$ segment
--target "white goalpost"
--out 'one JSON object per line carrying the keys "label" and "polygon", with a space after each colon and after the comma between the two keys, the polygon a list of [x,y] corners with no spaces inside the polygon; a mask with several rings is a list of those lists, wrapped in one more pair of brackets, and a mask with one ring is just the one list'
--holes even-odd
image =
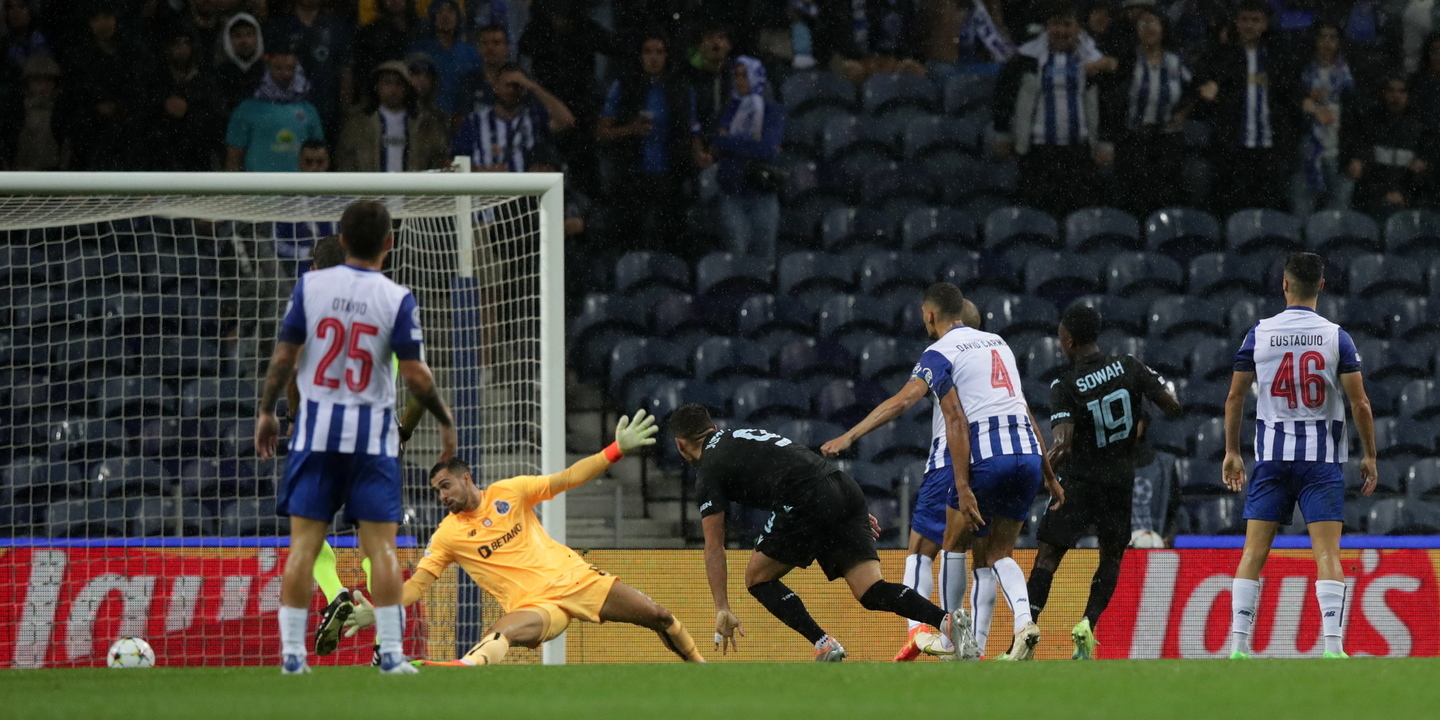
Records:
{"label": "white goalpost", "polygon": [[[562,174],[418,173],[0,173],[0,425],[0,577],[14,578],[14,589],[0,593],[0,616],[17,618],[0,636],[14,638],[11,657],[0,657],[0,668],[103,664],[105,648],[122,634],[147,637],[165,664],[219,665],[269,663],[285,526],[272,513],[278,464],[257,462],[252,448],[254,407],[285,301],[308,261],[308,244],[334,231],[343,208],[359,198],[384,202],[395,220],[395,245],[384,272],[416,293],[426,334],[427,357],[458,418],[461,452],[482,484],[516,475],[558,473],[565,465],[564,210]],[[453,568],[407,623],[406,649],[446,659],[464,651],[499,609]],[[438,449],[433,420],[426,419],[405,451],[407,557],[412,567],[442,514],[425,477]],[[545,528],[561,543],[567,538],[563,494],[540,507]],[[564,636],[542,647],[543,663],[565,662]],[[343,559],[342,579],[358,586],[358,559]],[[340,663],[368,655],[368,646],[341,653]],[[337,518],[338,548],[349,528]]]}

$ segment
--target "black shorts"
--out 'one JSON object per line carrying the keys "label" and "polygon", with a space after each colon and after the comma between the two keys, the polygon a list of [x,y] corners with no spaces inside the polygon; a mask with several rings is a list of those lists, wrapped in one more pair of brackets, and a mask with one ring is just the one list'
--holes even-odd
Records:
{"label": "black shorts", "polygon": [[1131,520],[1134,489],[1134,477],[1132,472],[1127,475],[1118,474],[1101,478],[1062,478],[1061,483],[1065,493],[1065,503],[1057,510],[1047,510],[1040,523],[1037,535],[1039,541],[1056,547],[1072,548],[1093,529],[1102,547],[1128,546],[1131,533]]}
{"label": "black shorts", "polygon": [[756,544],[756,551],[784,564],[804,568],[817,561],[829,580],[835,580],[859,564],[878,559],[870,529],[868,506],[859,485],[848,475],[839,472],[810,482],[798,483],[782,493]]}

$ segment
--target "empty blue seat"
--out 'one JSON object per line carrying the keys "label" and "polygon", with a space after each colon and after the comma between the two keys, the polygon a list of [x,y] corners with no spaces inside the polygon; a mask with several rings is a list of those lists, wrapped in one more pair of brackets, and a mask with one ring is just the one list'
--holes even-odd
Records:
{"label": "empty blue seat", "polygon": [[1147,426],[1145,437],[1147,442],[1157,450],[1183,457],[1187,457],[1192,454],[1191,445],[1193,441],[1193,424],[1185,419],[1173,420],[1158,418]]}
{"label": "empty blue seat", "polygon": [[173,498],[150,497],[130,499],[123,502],[123,518],[128,524],[127,535],[134,537],[151,537],[180,535],[193,536],[213,534],[215,520],[202,503],[189,500],[177,500]]}
{"label": "empty blue seat", "polygon": [[1406,495],[1410,498],[1431,501],[1440,499],[1440,458],[1426,458],[1413,463],[1407,468],[1405,481]]}
{"label": "empty blue seat", "polygon": [[567,334],[567,347],[582,376],[593,378],[601,374],[608,359],[609,350],[621,340],[646,332],[645,319],[649,311],[627,298],[601,294],[591,294],[586,297],[580,316],[570,322]]}
{"label": "empty blue seat", "polygon": [[1373,219],[1362,213],[1350,210],[1324,210],[1312,214],[1307,220],[1305,226],[1306,248],[1328,257],[1343,257],[1362,252],[1380,252],[1385,248],[1379,228]]}
{"label": "empty blue seat", "polygon": [[862,462],[881,463],[906,458],[922,462],[929,454],[929,437],[916,432],[912,428],[901,427],[894,423],[890,423],[874,430],[860,439],[857,444],[858,457]]}
{"label": "empty blue seat", "polygon": [[941,150],[957,150],[971,154],[977,154],[983,142],[983,129],[978,120],[966,119],[954,119],[943,116],[925,116],[910,119],[904,128],[903,141],[904,158],[920,159],[929,153]]}
{"label": "empty blue seat", "polygon": [[182,496],[212,500],[234,497],[256,496],[257,480],[254,465],[249,461],[234,459],[200,459],[183,463],[179,473],[178,482]]}
{"label": "empty blue seat", "polygon": [[861,295],[836,295],[822,304],[817,315],[817,324],[820,335],[829,338],[836,338],[847,333],[865,330],[884,332],[889,329],[893,321],[893,314],[880,301]]}
{"label": "empty blue seat", "polygon": [[969,155],[954,150],[931,153],[918,160],[919,166],[923,168],[932,183],[939,186],[942,202],[951,206],[961,205],[977,196],[987,192],[989,185],[986,175],[986,165],[981,161]]}
{"label": "empty blue seat", "polygon": [[979,306],[985,328],[989,331],[1008,337],[1017,334],[1026,332],[1053,333],[1058,326],[1059,315],[1053,304],[1036,298],[1013,296],[1003,296]]}
{"label": "empty blue seat", "polygon": [[1440,333],[1440,313],[1433,312],[1428,300],[1423,298],[1407,298],[1389,303],[1386,307],[1391,332],[1394,337],[1415,341],[1433,341]]}
{"label": "empty blue seat", "polygon": [[778,375],[787,381],[804,381],[820,378],[848,377],[853,375],[854,361],[850,352],[837,342],[812,338],[799,338],[783,344],[776,354],[773,364]]}
{"label": "empty blue seat", "polygon": [[1226,222],[1227,247],[1231,250],[1242,254],[1258,250],[1273,248],[1289,251],[1303,248],[1300,223],[1295,217],[1286,213],[1264,208],[1251,208],[1233,213]]}
{"label": "empty blue seat", "polygon": [[917,165],[879,167],[860,178],[855,197],[865,206],[873,208],[894,200],[909,199],[925,205],[930,204],[939,199],[939,194],[933,183],[928,180],[923,166]]}
{"label": "empty blue seat", "polygon": [[871,115],[881,115],[889,112],[907,109],[916,109],[935,113],[939,108],[939,93],[934,84],[926,78],[904,73],[882,73],[874,75],[867,79],[861,89],[861,101],[865,113]]}
{"label": "empty blue seat", "polygon": [[783,170],[782,181],[779,193],[782,205],[787,208],[813,196],[821,190],[819,167],[814,161],[806,158],[789,157],[781,159],[780,166]]}
{"label": "empty blue seat", "polygon": [[824,421],[807,419],[786,421],[775,426],[774,432],[796,443],[815,450],[825,443],[843,434],[846,429],[838,424]]}
{"label": "empty blue seat", "polygon": [[615,265],[615,291],[623,293],[632,293],[654,286],[670,287],[680,290],[687,290],[690,285],[690,269],[684,261],[670,253],[641,251],[624,254]]}
{"label": "empty blue seat", "polygon": [[1190,358],[1190,377],[1210,381],[1226,379],[1230,378],[1233,372],[1234,360],[1236,349],[1221,343],[1205,343],[1196,347],[1192,352]]}
{"label": "empty blue seat", "polygon": [[778,277],[777,288],[781,294],[794,296],[811,291],[826,293],[843,292],[853,287],[855,272],[853,261],[846,256],[805,251],[786,254],[781,259],[777,273]]}
{"label": "empty blue seat", "polygon": [[1102,251],[1106,252],[1137,251],[1145,249],[1140,237],[1139,223],[1134,217],[1119,209],[1106,207],[1091,207],[1072,212],[1065,220],[1067,248],[1081,252]]}
{"label": "empty blue seat", "polygon": [[247,416],[254,415],[259,396],[258,391],[253,382],[226,378],[203,378],[186,384],[181,389],[179,410],[181,415],[188,418],[216,416]]}
{"label": "empty blue seat", "polygon": [[733,327],[733,318],[714,312],[711,305],[688,294],[664,295],[656,300],[651,314],[651,327],[654,335],[678,342],[680,338],[693,335],[699,337],[709,334],[728,334]]}
{"label": "empty blue seat", "polygon": [[48,537],[54,538],[119,537],[125,535],[126,529],[122,507],[111,508],[111,501],[103,499],[78,499],[51,504],[46,514],[46,532]]}
{"label": "empty blue seat", "polygon": [[1178,263],[1169,257],[1154,253],[1121,253],[1111,258],[1106,271],[1106,285],[1108,292],[1126,297],[1162,292],[1180,292],[1184,290],[1184,272]]}
{"label": "empty blue seat", "polygon": [[768,354],[759,346],[746,340],[726,337],[716,337],[705,341],[697,348],[693,357],[694,378],[704,381],[713,381],[731,377],[763,377],[769,374],[770,367]]}
{"label": "empty blue seat", "polygon": [[132,497],[165,495],[172,491],[175,481],[160,463],[139,458],[113,458],[95,463],[91,466],[86,479],[91,497]]}
{"label": "empty blue seat", "polygon": [[1427,291],[1423,266],[1406,258],[1376,254],[1358,255],[1350,261],[1348,290],[1354,295],[1367,298],[1389,298],[1424,295]]}
{"label": "empty blue seat", "polygon": [[1037,253],[1029,256],[1024,268],[1026,293],[1041,297],[1063,306],[1082,295],[1098,291],[1101,287],[1099,269],[1095,262],[1085,257],[1059,253]]}
{"label": "empty blue seat", "polygon": [[846,115],[837,115],[828,118],[821,129],[819,137],[819,149],[822,157],[828,161],[839,160],[865,147],[862,139],[858,118]]}
{"label": "empty blue seat", "polygon": [[1388,252],[1404,255],[1433,252],[1440,247],[1440,214],[1430,210],[1402,210],[1389,216],[1385,223],[1385,247]]}
{"label": "empty blue seat", "polygon": [[[1223,418],[1210,418],[1200,422],[1193,431],[1193,457],[1203,464],[1207,471],[1214,469],[1210,462],[1222,460],[1225,453],[1225,424]],[[1218,472],[1214,478],[1209,477],[1191,480],[1192,483],[1198,482],[1219,492],[1224,490],[1213,489],[1213,483],[1221,481]],[[1184,490],[1189,493],[1194,490]]]}
{"label": "empty blue seat", "polygon": [[654,338],[635,338],[621,341],[610,351],[609,386],[612,398],[625,398],[629,383],[643,376],[651,376],[680,378],[689,376],[689,359],[681,347],[668,341]]}
{"label": "empty blue seat", "polygon": [[870,253],[864,256],[859,267],[860,290],[872,296],[879,297],[889,293],[907,288],[918,288],[922,291],[934,282],[934,264],[926,258],[908,253],[886,251]]}
{"label": "empty blue seat", "polygon": [[218,514],[219,531],[223,536],[234,537],[284,535],[289,533],[289,518],[277,517],[274,498],[247,499],[243,498],[223,505]]}
{"label": "empty blue seat", "polygon": [[[1064,354],[1056,337],[1043,337],[1032,341],[1024,351],[1023,359],[1026,378],[1033,381],[1039,381],[1047,384],[1069,365],[1069,361]],[[1027,398],[1033,401],[1041,398],[1031,398],[1027,392]],[[1049,392],[1043,393],[1048,398]]]}
{"label": "empty blue seat", "polygon": [[781,96],[788,114],[795,117],[815,108],[831,107],[849,110],[855,107],[856,94],[854,85],[841,76],[822,70],[813,70],[791,74],[787,77],[781,86]]}
{"label": "empty blue seat", "polygon": [[967,291],[979,284],[984,280],[981,268],[980,255],[973,251],[957,251],[939,254],[941,259],[938,271],[938,281],[953,284]]}
{"label": "empty blue seat", "polygon": [[735,421],[747,423],[762,423],[787,419],[807,419],[810,415],[810,401],[803,391],[793,383],[777,380],[752,380],[737,387],[732,401]]}
{"label": "empty blue seat", "polygon": [[951,115],[963,115],[974,109],[987,105],[994,91],[995,75],[964,73],[950,78],[945,82],[943,100],[944,112]]}
{"label": "empty blue seat", "polygon": [[52,460],[40,457],[21,456],[0,469],[0,504],[14,504],[18,505],[41,504],[85,493],[85,480],[80,468],[63,459]]}
{"label": "empty blue seat", "polygon": [[901,224],[901,248],[916,252],[923,252],[947,245],[957,245],[965,247],[976,247],[978,243],[978,234],[975,218],[964,211],[951,208],[924,208],[907,213]]}
{"label": "empty blue seat", "polygon": [[852,207],[839,207],[831,210],[821,219],[820,232],[820,245],[825,251],[836,252],[845,249],[853,245],[862,244],[869,240],[861,228],[859,220],[860,209]]}
{"label": "empty blue seat", "polygon": [[832,118],[839,116],[850,116],[848,112],[831,108],[822,108],[812,112],[786,118],[782,139],[786,151],[796,151],[805,153],[811,157],[822,157],[823,129]]}
{"label": "empty blue seat", "polygon": [[[648,413],[656,417],[659,422],[664,423],[672,412],[683,404],[696,403],[706,406],[713,415],[721,417],[728,415],[727,399],[719,395],[711,384],[695,380],[663,380],[650,389],[644,401],[644,406]],[[674,443],[661,443],[667,451]]]}
{"label": "empty blue seat", "polygon": [[1171,338],[1188,332],[1198,332],[1217,337],[1224,337],[1226,333],[1223,310],[1214,304],[1198,298],[1183,296],[1173,296],[1157,300],[1150,308],[1149,330],[1152,336]]}
{"label": "empty blue seat", "polygon": [[898,389],[898,385],[892,385],[886,380],[894,380],[902,376],[908,377],[909,373],[928,345],[928,340],[901,340],[893,338],[882,338],[871,341],[864,346],[858,356],[859,370],[858,375],[861,379],[878,381],[888,389]]}
{"label": "empty blue seat", "polygon": [[1108,295],[1092,294],[1079,297],[1074,301],[1094,308],[1100,313],[1104,329],[1119,329],[1130,334],[1143,335],[1147,324],[1147,307],[1122,297]]}
{"label": "empty blue seat", "polygon": [[1129,354],[1145,362],[1147,355],[1148,347],[1144,338],[1136,337],[1117,337],[1113,335],[1119,331],[1113,330],[1109,331],[1102,331],[1099,344],[1103,351],[1115,354]]}
{"label": "empty blue seat", "polygon": [[[740,334],[752,339],[778,332],[793,332],[809,334],[814,328],[812,316],[803,305],[785,296],[767,295],[757,295],[746,300],[741,306],[737,316],[737,327]],[[784,276],[784,265],[782,261],[782,279]]]}
{"label": "empty blue seat", "polygon": [[1262,319],[1277,314],[1282,308],[1279,302],[1271,299],[1251,298],[1237,298],[1232,300],[1230,308],[1227,312],[1227,325],[1232,331],[1237,333],[1247,331]]}
{"label": "empty blue seat", "polygon": [[1146,246],[1149,250],[1187,259],[1199,254],[1224,249],[1220,223],[1216,218],[1205,211],[1193,208],[1169,208],[1155,212],[1146,220],[1145,227]]}
{"label": "empty blue seat", "polygon": [[884,117],[865,116],[858,118],[861,139],[868,147],[897,159],[903,158],[902,144],[907,123],[906,119],[898,116]]}
{"label": "empty blue seat", "polygon": [[[814,402],[816,414],[826,420],[848,428],[857,423],[887,397],[884,391],[872,383],[845,379],[836,379],[822,386],[815,395]],[[893,423],[885,427],[896,427]],[[872,458],[864,457],[867,461]]]}
{"label": "empty blue seat", "polygon": [[1368,533],[1374,535],[1427,535],[1440,533],[1440,511],[1433,504],[1420,500],[1393,498],[1376,500],[1371,506],[1366,527]]}
{"label": "empty blue seat", "polygon": [[1399,398],[1399,411],[1401,416],[1408,420],[1424,420],[1432,418],[1440,413],[1440,395],[1433,380],[1422,379],[1412,381],[1404,385]]}
{"label": "empty blue seat", "polygon": [[705,295],[722,292],[766,292],[771,286],[772,267],[762,259],[725,252],[717,252],[706,255],[698,262],[696,273],[696,288],[697,294]]}
{"label": "empty blue seat", "polygon": [[986,218],[984,228],[985,248],[1002,252],[1021,245],[1060,249],[1058,225],[1052,216],[1033,208],[1015,206],[998,209]]}
{"label": "empty blue seat", "polygon": [[[1207,535],[1226,535],[1241,534],[1245,532],[1246,522],[1243,517],[1243,503],[1240,498],[1232,495],[1194,500],[1185,503],[1184,508],[1191,520],[1193,533]],[[1218,477],[1218,465],[1215,470]]]}
{"label": "empty blue seat", "polygon": [[1144,361],[1153,369],[1161,373],[1178,379],[1187,378],[1189,374],[1190,351],[1185,345],[1169,343],[1159,343],[1156,347],[1150,348]]}
{"label": "empty blue seat", "polygon": [[1264,278],[1265,267],[1252,259],[1224,253],[1208,253],[1192,259],[1189,265],[1189,290],[1191,294],[1207,297],[1228,292],[1259,294],[1266,290]]}

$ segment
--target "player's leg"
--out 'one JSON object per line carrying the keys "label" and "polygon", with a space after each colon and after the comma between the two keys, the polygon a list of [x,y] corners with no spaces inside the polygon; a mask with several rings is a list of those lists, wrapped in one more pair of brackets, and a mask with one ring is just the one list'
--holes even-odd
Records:
{"label": "player's leg", "polygon": [[557,607],[547,605],[517,609],[504,615],[484,631],[480,640],[460,659],[449,661],[414,661],[416,665],[467,667],[500,664],[512,645],[534,646],[550,638],[556,637],[568,627],[569,617]]}
{"label": "player's leg", "polygon": [[1078,483],[1066,481],[1065,485],[1066,503],[1056,510],[1046,510],[1037,529],[1037,552],[1027,585],[1032,617],[1036,622],[1048,600],[1055,573],[1068,550],[1073,548],[1090,524],[1091,514],[1087,497],[1089,488]]}
{"label": "player's leg", "polygon": [[[800,597],[780,580],[796,566],[767,555],[765,551],[774,549],[758,547],[751,556],[745,571],[746,590],[775,617],[818,647],[829,637],[809,613]],[[761,546],[769,543],[773,535],[761,538]],[[809,558],[803,561],[808,564]]]}
{"label": "player's leg", "polygon": [[987,552],[1001,593],[1012,611],[1014,631],[1014,640],[1010,650],[1002,659],[1027,660],[1033,657],[1033,651],[1039,640],[1039,631],[1030,613],[1026,580],[1023,572],[1013,558],[1013,548],[1023,525],[1022,521],[997,515],[991,518]]}
{"label": "player's leg", "polygon": [[281,634],[285,673],[300,673],[309,672],[306,660],[306,628],[313,591],[312,576],[314,560],[324,540],[330,521],[291,515],[291,532],[290,547],[282,579],[281,606],[278,612]]}
{"label": "player's leg", "polygon": [[1343,526],[1343,509],[1344,493],[1342,468],[1336,463],[1305,463],[1303,485],[1299,495],[1299,505],[1307,524],[1317,568],[1316,596],[1322,620],[1322,633],[1325,643],[1324,658],[1347,658],[1343,648],[1343,627],[1346,590],[1339,544]]}
{"label": "player's leg", "polygon": [[371,601],[374,607],[377,641],[380,646],[381,672],[406,674],[415,670],[405,660],[403,651],[404,611],[402,606],[403,582],[396,551],[396,532],[403,512],[398,458],[366,456],[349,456],[351,491],[346,503],[347,513],[358,521],[358,533],[362,552],[371,562]]}
{"label": "player's leg", "polygon": [[944,624],[946,619],[944,610],[905,585],[884,581],[878,560],[865,560],[845,570],[843,576],[853,595],[867,610],[890,612],[915,621],[938,628]]}
{"label": "player's leg", "polygon": [[986,528],[982,527],[973,533],[965,529],[965,520],[958,511],[958,496],[951,490],[946,509],[946,532],[944,544],[948,551],[970,548],[974,566],[970,595],[970,613],[966,616],[959,602],[955,602],[955,610],[950,611],[953,617],[958,610],[962,616],[955,617],[953,622],[970,624],[968,641],[962,636],[956,644],[958,657],[962,659],[977,659],[983,656],[991,625],[997,593],[995,577],[986,557]]}
{"label": "player's leg", "polygon": [[675,617],[663,606],[637,590],[618,580],[612,585],[599,614],[602,621],[628,623],[647,628],[655,632],[667,648],[683,660],[691,662],[706,662],[698,651],[694,641],[679,619]]}
{"label": "player's leg", "polygon": [[977,494],[982,516],[988,519],[987,558],[1014,617],[1015,640],[1005,657],[1012,660],[1029,660],[1039,640],[1039,629],[1031,617],[1025,575],[1013,558],[1014,547],[1042,481],[1040,455],[1003,455],[983,460],[972,468],[972,484],[984,489]]}
{"label": "player's leg", "polygon": [[325,656],[337,649],[341,630],[345,622],[355,610],[350,593],[338,576],[336,553],[328,542],[323,542],[313,567],[313,576],[326,596],[328,603],[322,614],[314,636],[315,651],[318,656]]}
{"label": "player's leg", "polygon": [[1250,639],[1260,592],[1260,573],[1267,559],[1280,523],[1289,521],[1292,517],[1296,497],[1290,485],[1292,480],[1291,462],[1256,462],[1247,491],[1244,515],[1247,525],[1244,549],[1232,583],[1232,658],[1241,659],[1250,657]]}
{"label": "player's leg", "polygon": [[1053,544],[1040,540],[1037,545],[1035,560],[1027,584],[1027,593],[1030,601],[1032,618],[1038,622],[1038,618],[1048,600],[1053,582],[1053,577],[1069,548]]}
{"label": "player's leg", "polygon": [[[933,564],[940,551],[939,544],[916,531],[920,524],[916,517],[920,509],[920,504],[917,500],[916,510],[912,514],[912,528],[909,540],[909,553],[906,558],[902,583],[922,596],[929,597],[934,588]],[[922,652],[916,641],[917,635],[925,631],[923,626],[916,620],[907,620],[907,636],[902,646],[893,659],[897,662],[905,662],[917,660]],[[942,567],[942,583],[944,578],[944,572]]]}

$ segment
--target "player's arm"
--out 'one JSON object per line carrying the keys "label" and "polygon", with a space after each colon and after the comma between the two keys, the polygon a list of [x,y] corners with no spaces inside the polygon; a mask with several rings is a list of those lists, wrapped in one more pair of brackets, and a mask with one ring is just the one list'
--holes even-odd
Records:
{"label": "player's arm", "polygon": [[416,428],[425,415],[426,407],[411,395],[407,400],[405,412],[401,420],[399,431],[401,443],[406,443],[412,438]]}
{"label": "player's arm", "polygon": [[1231,387],[1225,403],[1225,454],[1222,466],[1222,480],[1227,487],[1237,492],[1243,488],[1245,481],[1244,465],[1240,453],[1240,426],[1243,419],[1244,402],[1255,380],[1254,350],[1255,346],[1255,328],[1252,326],[1235,357]]}
{"label": "player's arm", "polygon": [[1038,430],[1038,424],[1035,419],[1027,404],[1027,415],[1030,421],[1039,450],[1043,481],[1047,491],[1053,500],[1050,509],[1059,509],[1065,501],[1063,488],[1059,484],[1058,479],[1049,458],[1044,438]]}
{"label": "player's arm", "polygon": [[[361,630],[374,625],[374,607],[363,593],[356,591],[354,595],[354,611],[344,624],[346,638],[353,637]],[[408,607],[421,600],[438,577],[429,570],[419,567],[412,576],[403,583],[401,606]]]}
{"label": "player's arm", "polygon": [[1070,389],[1070,383],[1057,379],[1050,384],[1051,404],[1052,411],[1051,419],[1052,444],[1046,455],[1051,468],[1063,467],[1072,449],[1074,418],[1078,410],[1076,399]]}
{"label": "player's arm", "polygon": [[257,452],[263,461],[273,457],[279,435],[279,426],[274,410],[278,397],[292,377],[295,364],[303,346],[300,342],[278,341],[272,354],[263,387],[258,411],[255,442]]}
{"label": "player's arm", "polygon": [[439,424],[442,448],[438,462],[443,462],[453,457],[457,449],[458,441],[454,420],[450,410],[438,393],[431,370],[425,361],[416,359],[401,359],[400,364],[400,373],[412,397],[420,407],[434,415]]}
{"label": "player's arm", "polygon": [[985,524],[978,508],[978,503],[969,485],[970,453],[969,422],[960,403],[957,392],[953,386],[940,398],[940,406],[946,425],[946,436],[953,469],[954,481],[958,495],[959,508],[967,529],[972,531]]}
{"label": "player's arm", "polygon": [[844,434],[823,444],[820,449],[822,454],[829,457],[835,457],[848,448],[860,438],[895,419],[912,407],[929,392],[929,388],[921,377],[913,377],[897,393],[878,405],[861,421]]}
{"label": "player's arm", "polygon": [[1183,415],[1184,410],[1171,384],[1166,382],[1159,374],[1147,365],[1132,356],[1126,356],[1133,364],[1140,380],[1141,393],[1158,407],[1168,419],[1177,419]]}
{"label": "player's arm", "polygon": [[297,415],[300,398],[296,376],[292,373],[286,385],[285,393],[287,402],[287,412],[289,417],[292,422]]}
{"label": "player's arm", "polygon": [[1360,462],[1360,474],[1363,481],[1361,492],[1364,496],[1372,495],[1377,483],[1376,452],[1373,411],[1364,386],[1359,357],[1349,336],[1341,331],[1341,355],[1338,371],[1341,384],[1348,398],[1362,448],[1362,458]]}
{"label": "player's arm", "polygon": [[559,473],[549,476],[550,491],[553,496],[584,484],[599,476],[612,464],[617,462],[630,452],[656,443],[654,436],[658,431],[654,418],[642,410],[637,410],[633,419],[623,415],[618,421],[615,432],[615,441],[601,452],[580,461]]}
{"label": "player's arm", "polygon": [[725,543],[726,512],[722,510],[702,517],[702,528],[705,542],[704,557],[706,573],[716,612],[715,637],[717,647],[726,655],[730,649],[739,650],[734,635],[745,636],[741,624],[731,610],[728,598],[728,570]]}

